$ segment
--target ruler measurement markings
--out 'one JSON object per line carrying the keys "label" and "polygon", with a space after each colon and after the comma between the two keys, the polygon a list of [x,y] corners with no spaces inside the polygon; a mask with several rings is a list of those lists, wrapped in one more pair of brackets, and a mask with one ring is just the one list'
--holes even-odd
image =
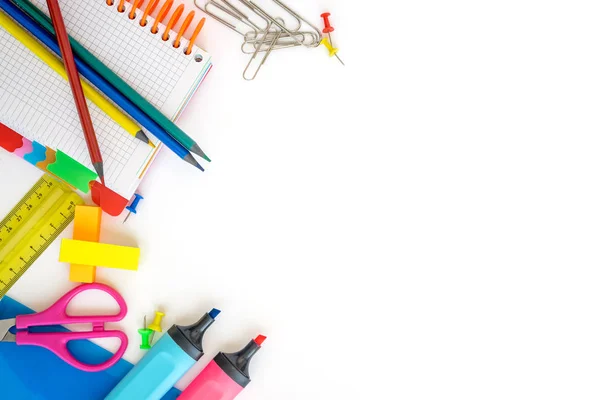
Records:
{"label": "ruler measurement markings", "polygon": [[[32,197],[35,192],[41,190],[43,182],[38,181],[38,183],[25,194],[24,198],[20,200],[17,204],[0,224],[0,227],[5,227],[4,236],[2,233],[2,229],[0,229],[0,243],[5,242],[8,238],[8,237],[14,230],[18,229],[20,225],[13,222],[13,218],[17,217],[17,222],[21,222],[23,220],[28,216],[30,211],[32,207],[28,206],[27,205],[28,200]],[[25,215],[25,218],[22,216]]]}
{"label": "ruler measurement markings", "polygon": [[74,218],[76,204],[84,204],[83,200],[68,186],[60,182],[44,176],[0,223],[0,299],[58,236]]}
{"label": "ruler measurement markings", "polygon": [[[7,251],[9,251],[11,242],[17,243],[22,241],[28,234],[39,220],[42,219],[45,214],[49,212],[52,207],[52,201],[58,201],[62,194],[60,191],[52,191],[46,199],[48,200],[36,206],[31,212],[30,216],[20,224],[18,229],[14,229],[14,232],[8,240],[4,244],[4,248],[0,248],[0,260],[5,258]],[[18,243],[14,246],[18,247]]]}
{"label": "ruler measurement markings", "polygon": [[[14,270],[10,272],[12,272],[14,276],[12,277],[8,277],[9,282],[0,290],[0,297],[7,293],[6,292],[12,285],[15,282],[20,278],[29,267],[38,257],[62,231],[72,220],[74,216],[74,212],[69,219],[62,221],[61,225],[58,231],[54,231],[56,232],[50,240],[45,241],[41,244],[37,253],[31,254],[23,255],[18,258],[22,263],[18,268],[19,272],[15,273]],[[23,258],[27,256],[27,259]]]}

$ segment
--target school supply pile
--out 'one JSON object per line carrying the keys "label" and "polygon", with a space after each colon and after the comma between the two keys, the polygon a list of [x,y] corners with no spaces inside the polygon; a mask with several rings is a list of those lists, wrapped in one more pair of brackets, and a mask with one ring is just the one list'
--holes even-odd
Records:
{"label": "school supply pile", "polygon": [[[115,387],[107,396],[105,400],[157,399],[161,399],[178,380],[204,355],[203,344],[203,337],[221,311],[214,308],[190,326],[173,325],[149,350],[141,360]],[[219,400],[233,400],[250,382],[249,363],[266,339],[265,335],[259,335],[240,351],[235,353],[219,353],[195,379],[179,398],[186,399]],[[165,314],[157,313],[154,323],[155,327],[148,328],[144,327],[142,335],[142,348],[148,349],[148,331],[161,331],[160,321]]]}
{"label": "school supply pile", "polygon": [[327,48],[330,57],[336,56],[340,62],[345,65],[338,55],[338,49],[334,47],[331,38],[331,34],[334,30],[329,21],[330,12],[321,14],[325,25],[322,32],[328,34],[329,39],[323,39],[320,30],[314,25],[280,0],[272,0],[276,6],[284,11],[282,14],[275,15],[251,0],[195,0],[196,7],[200,9],[222,24],[229,28],[243,37],[242,53],[252,55],[242,75],[245,80],[254,80],[264,64],[273,51],[297,47],[316,48],[322,44]]}
{"label": "school supply pile", "polygon": [[[89,373],[76,368],[65,362],[48,350],[35,346],[18,346],[13,343],[0,343],[0,369],[2,376],[1,392],[2,398],[13,399],[23,399],[102,400],[133,367],[134,365],[122,358],[111,367],[103,371]],[[79,340],[70,342],[69,349],[74,358],[88,364],[99,364],[111,357],[112,353],[88,340]],[[34,314],[34,310],[5,295],[0,301],[0,319],[14,318],[19,315]],[[171,388],[161,400],[175,400],[181,393],[177,388]],[[44,330],[48,332],[66,333],[70,331],[61,326],[52,326]]]}
{"label": "school supply pile", "polygon": [[[0,223],[0,363],[3,395],[15,398],[47,398],[48,393],[56,398],[171,399],[181,393],[172,387],[203,355],[202,337],[221,312],[214,308],[191,326],[174,324],[154,343],[154,336],[161,333],[164,313],[156,310],[153,322],[139,330],[142,349],[149,351],[134,368],[121,359],[130,341],[125,333],[105,325],[123,320],[127,313],[126,301],[114,288],[95,281],[97,266],[137,271],[141,249],[100,242],[102,212],[118,216],[125,208],[135,215],[142,196],[136,193],[129,206],[128,202],[160,148],[167,147],[185,161],[203,170],[192,154],[211,161],[194,139],[173,124],[212,66],[210,56],[193,44],[205,21],[200,20],[189,41],[182,37],[191,24],[195,12],[190,12],[177,33],[172,30],[184,12],[183,4],[166,20],[174,0],[166,0],[155,19],[150,16],[159,5],[159,0],[124,2],[89,0],[67,2],[56,0],[0,0],[0,147],[36,167],[18,178],[24,181],[10,187],[18,191],[33,171],[45,173],[21,198],[4,196],[2,201],[17,203]],[[38,314],[4,295],[74,219],[73,239],[62,238],[58,261],[70,265],[70,280],[79,284]],[[182,395],[181,399],[232,400],[250,383],[249,363],[267,337],[260,335],[236,353],[219,352]],[[262,65],[272,50],[297,45],[312,47],[321,43],[321,34],[301,30],[304,19],[298,19],[299,26],[288,31],[282,18],[273,18],[253,3],[247,2],[268,24],[244,41],[257,53],[266,52]],[[91,291],[102,291],[115,300],[120,309],[113,315],[71,315],[66,312],[77,295]],[[114,355],[98,347],[89,339],[116,338],[121,342]],[[71,332],[61,325],[90,324],[92,330]],[[90,196],[99,207],[86,205],[77,190]],[[326,30],[334,31],[325,16]],[[277,1],[291,15],[298,15]]]}
{"label": "school supply pile", "polygon": [[[199,167],[191,152],[209,159],[195,142],[172,122],[177,119],[212,66],[210,55],[183,38],[179,38],[179,49],[164,40],[161,36],[179,37],[187,26],[179,32],[172,31],[172,23],[163,24],[164,15],[156,19],[137,11],[133,20],[128,17],[134,9],[129,3],[124,5],[127,14],[119,12],[116,5],[110,6],[101,1],[85,0],[61,4],[62,12],[77,64],[88,66],[80,69],[96,87],[133,117],[140,119],[135,128],[123,129],[124,119],[115,118],[94,104],[88,104],[103,159],[106,186],[121,197],[119,214],[132,196],[159,149],[166,146],[172,149],[178,156]],[[23,42],[32,43],[32,33],[53,51],[57,51],[53,28],[48,16],[49,12],[45,1],[0,0],[4,24],[0,32],[0,122],[26,138],[62,152],[93,171],[69,85],[55,70],[30,50]],[[131,135],[133,130],[142,131],[157,148]],[[20,32],[14,29],[15,21],[21,23]],[[10,32],[4,28],[12,24]],[[105,211],[109,208],[101,204]]]}
{"label": "school supply pile", "polygon": [[[73,235],[77,240],[63,239],[59,261],[71,262],[71,280],[78,281],[89,279],[90,283],[84,283],[70,290],[45,311],[30,315],[29,310],[21,312],[6,312],[5,305],[14,302],[7,297],[0,299],[0,367],[5,368],[2,376],[10,376],[11,380],[2,384],[3,393],[31,393],[31,398],[49,393],[48,389],[51,385],[53,394],[62,399],[76,398],[79,388],[87,379],[71,381],[71,392],[63,393],[64,388],[56,383],[45,383],[37,374],[43,374],[60,359],[65,365],[60,364],[51,371],[65,379],[74,375],[74,369],[94,374],[105,371],[111,371],[100,379],[93,379],[98,395],[87,392],[85,398],[131,399],[132,393],[151,399],[172,398],[174,384],[203,356],[202,337],[221,312],[214,308],[196,323],[188,326],[174,325],[153,344],[155,335],[163,331],[162,323],[165,313],[156,310],[154,318],[142,335],[142,348],[150,350],[139,364],[126,373],[122,373],[124,362],[121,358],[128,345],[128,338],[122,331],[111,329],[104,324],[121,321],[127,314],[127,305],[121,295],[109,286],[95,282],[95,267],[88,264],[104,265],[104,259],[115,261],[113,267],[126,267],[132,261],[136,267],[140,249],[135,249],[134,262],[130,255],[134,249],[108,245],[100,251],[93,250],[100,237],[101,211],[100,207],[80,205],[84,202],[69,186],[46,174],[21,200],[5,220],[0,231],[0,243],[13,251],[6,251],[0,246],[1,264],[13,260],[18,263],[28,261],[18,249],[30,252],[30,257],[37,257],[43,249],[31,245],[35,240],[46,246],[59,233],[59,221],[75,220]],[[250,383],[249,362],[267,337],[260,335],[238,353],[219,353],[186,390],[186,398],[233,399]],[[120,310],[115,315],[71,316],[65,311],[77,295],[92,290],[102,290],[115,300]],[[91,344],[82,343],[88,339],[118,338],[121,344],[115,354],[110,354]],[[91,324],[94,329],[80,332],[71,332],[62,328],[71,324]],[[35,364],[34,368],[23,370],[16,359]],[[30,350],[29,347],[41,347],[41,351]],[[121,380],[114,380],[115,374],[120,374]],[[12,274],[14,269],[0,269]],[[27,385],[27,390],[23,391],[22,385]],[[38,380],[31,380],[33,376],[38,376]],[[80,249],[85,244],[90,248]]]}
{"label": "school supply pile", "polygon": [[[147,114],[171,136],[179,145],[210,162],[210,160],[195,141],[163,115],[152,103],[148,101],[115,73],[94,56],[88,49],[79,44],[75,39],[71,38],[71,42],[77,54],[87,63],[92,66],[96,72],[113,85],[133,102],[142,111]],[[203,26],[203,20],[198,24],[190,41],[186,43],[182,36],[189,26],[193,12],[191,12],[183,23],[175,40],[171,45],[172,49],[181,50],[185,56],[192,56],[195,62],[201,62],[205,57],[201,54],[194,52],[193,42]],[[35,20],[49,31],[53,32],[47,17],[27,0],[12,0],[21,6]],[[164,20],[174,0],[169,0],[162,7],[150,29],[150,34],[157,35],[162,31]],[[183,11],[184,7],[180,5],[173,16],[169,19],[160,38],[166,43],[173,33],[172,29]],[[136,22],[138,7],[142,7],[143,1],[138,1],[132,5],[130,11],[123,0],[121,0],[116,8],[117,12],[122,13],[128,12],[128,20]],[[158,0],[152,0],[140,18],[138,27],[143,28],[148,27],[152,18],[147,15],[158,5]],[[85,12],[85,10],[73,9],[73,12]],[[107,5],[114,6],[113,2],[107,1]],[[105,28],[105,25],[100,25],[98,29]],[[145,56],[146,52],[139,55]],[[208,68],[203,71],[208,73]]]}

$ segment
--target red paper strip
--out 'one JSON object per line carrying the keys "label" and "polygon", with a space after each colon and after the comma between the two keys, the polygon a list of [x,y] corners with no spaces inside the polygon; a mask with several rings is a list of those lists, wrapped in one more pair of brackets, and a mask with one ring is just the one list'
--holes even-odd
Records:
{"label": "red paper strip", "polygon": [[92,181],[90,185],[92,193],[92,200],[97,205],[106,213],[113,216],[119,216],[129,201],[97,181]]}
{"label": "red paper strip", "polygon": [[1,147],[12,153],[17,149],[21,148],[23,145],[23,137],[19,134],[6,126],[0,123],[0,147]]}

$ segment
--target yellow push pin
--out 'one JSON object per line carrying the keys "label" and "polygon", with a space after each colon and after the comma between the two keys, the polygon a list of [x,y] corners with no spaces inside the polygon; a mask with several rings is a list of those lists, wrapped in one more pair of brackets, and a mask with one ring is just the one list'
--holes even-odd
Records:
{"label": "yellow push pin", "polygon": [[344,62],[340,59],[341,58],[337,55],[338,49],[333,47],[327,38],[322,38],[324,39],[320,42],[328,49],[329,53],[329,56],[332,57],[334,56],[345,66]]}
{"label": "yellow push pin", "polygon": [[159,311],[155,311],[155,316],[153,321],[148,327],[149,329],[153,331],[152,335],[150,339],[150,344],[152,344],[155,332],[162,332],[161,322],[165,314]]}

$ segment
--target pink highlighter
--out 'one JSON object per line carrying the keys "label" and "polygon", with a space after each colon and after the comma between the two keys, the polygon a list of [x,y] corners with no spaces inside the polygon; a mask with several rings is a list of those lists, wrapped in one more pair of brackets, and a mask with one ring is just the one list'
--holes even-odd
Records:
{"label": "pink highlighter", "polygon": [[177,400],[229,400],[233,399],[249,384],[251,380],[249,376],[249,364],[251,359],[260,348],[266,337],[261,334],[240,351],[235,353],[227,353],[219,352],[215,358],[211,361],[182,393]]}

